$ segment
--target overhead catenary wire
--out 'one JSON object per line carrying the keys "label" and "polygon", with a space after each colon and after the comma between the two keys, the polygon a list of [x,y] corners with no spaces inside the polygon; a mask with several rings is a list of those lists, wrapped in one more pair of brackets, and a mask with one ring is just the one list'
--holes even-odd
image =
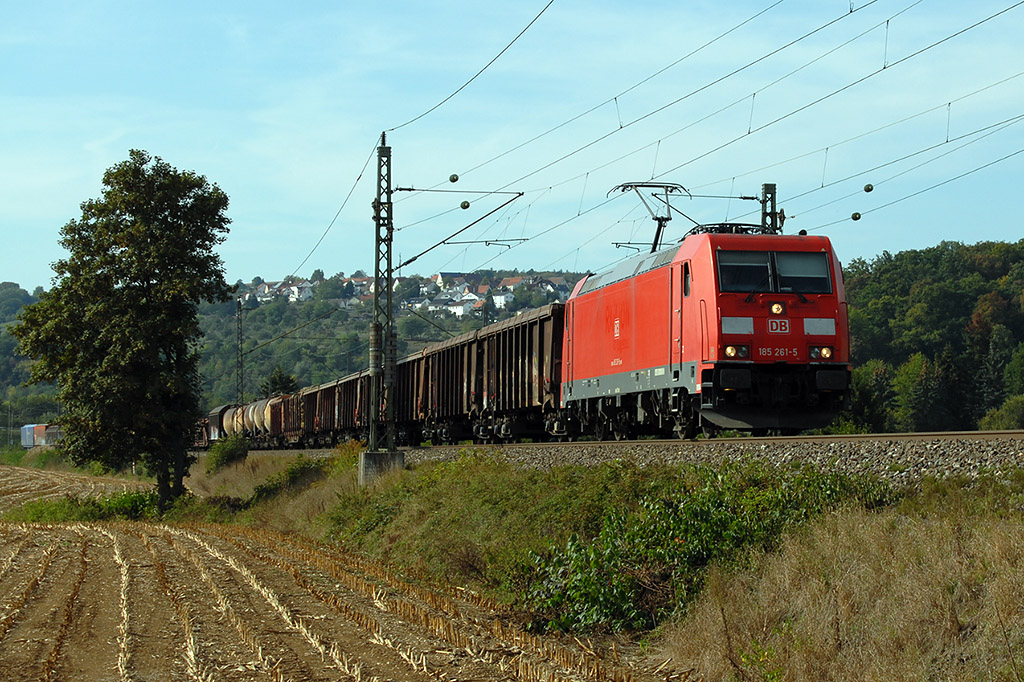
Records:
{"label": "overhead catenary wire", "polygon": [[[680,62],[681,60],[685,58],[685,57],[682,58],[677,60],[671,64],[663,68],[651,75],[648,79],[654,77],[668,69],[675,64]],[[867,3],[864,5],[860,7],[854,8],[851,7],[851,13],[863,9],[877,0],[872,0],[872,2],[871,3]],[[780,3],[773,3],[773,4],[766,8],[761,11],[762,13],[778,5]],[[899,60],[899,61],[888,64],[887,63],[887,68],[891,68],[898,63],[904,60]],[[438,216],[448,214],[457,210],[455,209],[450,209],[450,210],[438,215]],[[664,172],[657,175],[660,177],[663,176],[667,174],[667,172]],[[551,185],[550,187],[550,185],[544,190],[550,192]],[[795,110],[794,112],[789,112],[791,113],[786,116],[794,115],[792,114],[797,113]],[[1017,5],[1015,5],[1003,11],[1009,11],[1007,10],[1011,9]],[[424,221],[418,221],[417,224],[422,223],[420,222],[425,222],[427,219],[422,220]],[[620,95],[626,93],[624,92],[629,92],[629,89],[628,89],[622,93],[620,93]],[[641,81],[636,85],[638,86],[639,85],[646,81]],[[544,233],[539,233],[541,234],[534,235],[534,237],[542,236],[540,235]],[[722,34],[723,36],[729,34],[728,30],[725,34]],[[625,122],[628,126],[631,122]],[[584,212],[585,211],[580,211],[581,216]],[[490,259],[486,262],[490,262],[494,259]],[[833,22],[838,21],[838,17],[837,19],[833,20]],[[845,14],[842,16],[849,16],[849,14]],[[968,29],[963,29],[968,31],[970,27],[969,26]],[[652,144],[658,144],[658,142],[656,142]],[[908,57],[903,58],[907,60]],[[750,19],[746,20],[750,22]],[[810,103],[812,104],[807,106],[810,106],[814,103]],[[480,166],[478,166],[473,167],[476,168]],[[954,34],[954,36],[957,35],[958,34]],[[617,95],[615,96],[618,97],[619,95]],[[915,5],[918,3],[914,3]],[[753,19],[753,17],[750,18]],[[635,87],[637,87],[636,86],[632,86]],[[902,10],[905,11],[907,10]],[[953,36],[949,36],[952,37],[953,37]],[[846,86],[849,87],[851,86]],[[455,94],[454,92],[453,95]],[[614,99],[616,98],[611,98]],[[612,100],[607,100],[610,101]],[[651,114],[646,114],[649,115]],[[511,184],[513,183],[508,183]]]}
{"label": "overhead catenary wire", "polygon": [[492,65],[526,33],[533,25],[546,11],[553,4],[554,0],[550,0],[539,13],[504,48],[481,69],[462,85],[446,97],[429,109],[409,120],[401,124],[388,129],[386,132],[391,132],[405,127],[423,118],[436,110],[449,101],[470,84]]}
{"label": "overhead catenary wire", "polygon": [[871,0],[862,6],[829,21],[822,25],[746,64],[703,85],[672,101],[662,105],[618,127],[614,128],[606,133],[520,177],[504,185],[502,189],[512,186],[588,149],[613,136],[620,132],[685,101],[691,97],[704,91],[746,70],[784,50],[837,23],[873,4],[879,0]]}
{"label": "overhead catenary wire", "polygon": [[[1024,147],[994,160],[945,180],[870,209],[858,212],[861,217],[889,207],[956,181],[997,164],[1024,153]],[[850,219],[845,218],[807,229],[809,231],[814,231],[846,222]]]}
{"label": "overhead catenary wire", "polygon": [[[480,169],[571,124],[592,113],[612,103],[617,103],[618,99],[714,44],[782,3],[785,0],[777,0],[775,2],[686,54],[642,79],[616,95],[525,141],[463,172],[465,175]],[[871,4],[878,0],[872,0]]]}
{"label": "overhead catenary wire", "polygon": [[[959,141],[974,138],[948,151],[938,155],[888,178],[874,183],[878,185],[906,174],[938,160],[961,149],[1002,131],[1024,120],[1024,113],[1017,115],[963,134],[909,153],[899,157],[853,173],[808,190],[787,196],[787,201],[793,201],[819,192],[824,189],[879,170]],[[800,216],[859,194],[861,189],[809,209],[798,210]],[[736,217],[740,219],[752,215],[756,212],[750,212]],[[812,153],[820,153],[820,149]],[[797,217],[795,213],[791,218]]]}
{"label": "overhead catenary wire", "polygon": [[348,203],[371,161],[377,153],[377,149],[380,138],[378,138],[365,163],[357,176],[344,200],[336,213],[318,240],[306,256],[291,274],[292,278],[299,271],[316,251],[329,233]]}
{"label": "overhead catenary wire", "polygon": [[288,336],[294,332],[306,327],[318,321],[326,318],[336,313],[339,309],[335,309],[326,313],[293,328],[276,336],[271,339],[243,352],[243,355],[248,355],[274,342],[282,339]]}
{"label": "overhead catenary wire", "polygon": [[[403,128],[433,112],[450,100],[476,79],[522,37],[526,32],[546,11],[553,4],[554,0],[549,0],[542,10],[534,17],[524,29],[493,58],[471,78],[465,83],[438,103],[426,111],[402,124],[390,128],[385,132],[390,132]],[[354,192],[376,152],[379,143],[383,142],[383,134],[376,141],[372,150],[341,206],[317,242],[292,274],[293,277],[315,252],[332,228]]]}
{"label": "overhead catenary wire", "polygon": [[804,152],[786,159],[762,166],[752,170],[739,172],[727,177],[693,186],[694,190],[714,186],[721,183],[756,174],[805,158],[821,153],[827,148],[834,148],[862,139],[871,135],[910,121],[980,94],[1024,75],[1023,71],[1010,76],[960,96],[889,123],[810,151]]}
{"label": "overhead catenary wire", "polygon": [[[652,147],[659,148],[662,142],[713,118],[746,101],[752,95],[746,95],[688,123],[680,128],[638,148],[632,150],[600,165],[562,181],[549,185],[548,189],[573,182],[587,174],[603,169]],[[886,22],[880,22],[850,39],[814,58],[793,70],[756,90],[754,94],[761,93],[785,80],[818,61],[861,38],[883,25]],[[793,44],[790,43],[752,62],[728,75],[708,85],[703,86],[667,106],[671,106],[678,103],[710,86],[722,81],[730,75],[736,74]],[[833,24],[849,15],[844,15],[806,34],[795,43]],[[888,21],[897,16],[904,13],[925,0],[917,0],[910,5],[889,17]],[[650,175],[652,180],[659,175],[653,169]],[[651,114],[647,114],[633,122],[639,122]],[[663,107],[651,113],[657,113],[666,107]],[[537,190],[526,190],[527,193]],[[859,11],[868,5],[863,5]],[[655,159],[655,168],[658,163]]]}
{"label": "overhead catenary wire", "polygon": [[808,109],[895,67],[919,56],[938,46],[943,44],[1024,4],[1024,0],[1016,3],[958,31],[863,76],[847,84],[805,104],[754,129],[750,132],[736,137],[687,161],[659,174],[659,177],[675,172],[686,166],[711,154],[721,150],[750,135],[759,132]]}
{"label": "overhead catenary wire", "polygon": [[[710,82],[671,102],[645,114],[638,118],[624,124],[610,133],[604,135],[569,153],[509,183],[503,185],[502,189],[509,187],[566,159],[593,145],[598,143],[623,128],[631,126],[669,107],[679,103],[692,96],[740,72],[817,33],[861,10],[874,4],[877,0],[872,0],[856,8],[852,8],[849,12],[837,17],[764,55]],[[569,120],[583,116],[601,106],[608,103],[638,87],[644,83],[661,74],[696,53],[724,37],[780,4],[781,0],[779,0],[723,33],[668,65],[662,68],[600,105]],[[470,172],[490,162],[489,160],[465,172]],[[448,210],[434,217],[445,215],[452,211]],[[492,159],[500,158],[509,152],[506,152]],[[909,6],[912,7],[923,0],[919,0]],[[531,139],[531,141],[538,139],[547,133]],[[520,148],[525,145],[518,145],[512,150]],[[908,7],[895,15],[907,11]],[[426,221],[418,221],[418,224]]]}
{"label": "overhead catenary wire", "polygon": [[[876,186],[902,176],[956,152],[970,145],[985,139],[1002,131],[1024,120],[1024,113],[1000,122],[945,141],[921,150],[916,151],[885,163],[855,173],[827,184],[823,187],[832,186],[895,164],[969,137],[978,136],[950,150],[937,155],[923,162],[880,181],[874,182]],[[861,190],[814,207],[800,210],[801,215],[814,211],[860,193]],[[802,198],[815,192],[820,188],[817,188],[789,197],[794,200]],[[979,135],[982,131],[986,134]]]}
{"label": "overhead catenary wire", "polygon": [[[754,129],[753,133],[763,130],[812,107],[884,71],[889,70],[918,56],[948,41],[990,21],[1023,4],[1022,0],[972,24],[938,40],[912,53],[890,63],[884,68],[874,71],[766,123]],[[664,176],[726,147],[749,135],[744,134],[712,149],[670,170],[658,174],[659,177]],[[571,217],[532,236],[531,239],[542,236],[562,227],[588,212],[604,205],[608,201],[603,201],[580,214]],[[513,182],[518,182],[570,156],[573,152],[558,159],[537,170]],[[498,257],[507,254],[511,249],[484,261],[484,265],[489,264]],[[613,131],[599,139],[603,139],[616,131]],[[517,244],[511,248],[522,246]]]}
{"label": "overhead catenary wire", "polygon": [[[740,73],[789,47],[794,45],[823,30],[846,18],[854,13],[874,4],[878,0],[872,0],[857,8],[851,8],[850,12],[833,19],[793,40],[742,66],[700,87],[693,90],[679,98],[667,104],[661,106],[625,124],[620,123],[619,127],[614,129],[609,132],[562,156],[522,176],[517,179],[502,186],[502,189],[512,186],[575,155],[588,148],[599,143],[625,128],[640,122],[670,107],[680,103],[693,96],[727,79]],[[729,33],[760,15],[778,4],[776,3],[757,14],[728,31],[717,38],[701,47],[697,51],[716,41]],[[799,71],[807,65],[805,65],[774,81],[768,85],[763,87],[762,90],[772,86]],[[657,75],[663,72],[672,66],[671,65],[660,70],[653,75],[620,94],[624,94]],[[917,0],[893,16],[897,16],[907,11],[924,0]],[[855,38],[827,52],[826,55],[831,53],[856,39]],[[580,204],[576,217],[583,216],[582,203],[582,196]],[[541,236],[551,231],[552,228],[531,237],[530,239]],[[478,267],[488,264],[494,260],[493,256]],[[483,166],[490,162],[476,166],[463,174]],[[589,172],[577,176],[572,179],[589,176]],[[812,63],[825,56],[822,55],[808,63]],[[673,62],[673,65],[678,64],[682,59]],[[610,164],[610,162],[598,167],[602,168]],[[594,110],[594,108],[585,112],[581,116]],[[564,225],[567,221],[554,227],[558,227]],[[499,158],[505,155],[505,153],[494,158]],[[695,55],[695,51],[686,56]],[[612,100],[607,100],[606,103],[617,98],[612,98]],[[742,101],[746,99],[745,97],[738,101]],[[651,146],[645,144],[645,148]],[[652,177],[656,177],[652,171]],[[598,206],[602,205],[607,202],[603,202]],[[873,30],[877,25],[868,31]],[[540,136],[532,139],[539,139]],[[860,35],[865,35],[866,31]],[[550,190],[550,186],[546,189]]]}

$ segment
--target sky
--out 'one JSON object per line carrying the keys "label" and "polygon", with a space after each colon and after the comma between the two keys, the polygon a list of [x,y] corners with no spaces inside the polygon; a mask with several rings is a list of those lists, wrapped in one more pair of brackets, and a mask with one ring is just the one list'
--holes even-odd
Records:
{"label": "sky", "polygon": [[842,262],[952,241],[1021,240],[1019,209],[1024,160],[1024,4],[1011,0],[640,0],[634,4],[601,0],[323,2],[79,2],[5,3],[0,41],[0,280],[50,288],[52,263],[66,255],[58,243],[60,227],[79,216],[81,202],[101,196],[103,172],[140,148],[181,170],[196,171],[228,193],[231,233],[218,248],[229,282],[373,270],[377,151],[383,133],[391,150],[395,266],[427,250],[400,275],[491,269],[600,271],[650,245],[656,227],[638,194],[615,189],[626,182],[679,184],[665,240],[679,240],[695,223],[760,221],[758,203],[735,197],[759,195],[763,183],[776,183],[787,231],[829,235]]}

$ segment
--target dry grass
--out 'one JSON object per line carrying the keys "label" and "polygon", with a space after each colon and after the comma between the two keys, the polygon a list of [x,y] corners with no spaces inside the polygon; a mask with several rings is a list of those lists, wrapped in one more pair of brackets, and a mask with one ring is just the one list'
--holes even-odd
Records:
{"label": "dry grass", "polygon": [[255,486],[265,482],[268,478],[285,470],[300,455],[296,454],[274,455],[252,454],[245,459],[231,464],[212,475],[206,475],[206,455],[204,452],[193,465],[185,482],[189,490],[198,497],[233,497],[243,499],[250,497]]}
{"label": "dry grass", "polygon": [[324,533],[324,515],[337,503],[339,492],[343,490],[351,491],[358,488],[356,471],[352,470],[351,475],[341,474],[324,478],[293,494],[280,495],[260,504],[253,512],[253,524],[259,527],[268,528],[282,532],[297,532],[314,537],[321,537]]}
{"label": "dry grass", "polygon": [[[357,472],[358,453],[363,446],[360,442],[351,441],[337,446],[331,453],[331,464],[326,475],[322,477],[314,476],[312,480],[298,481],[286,486],[281,494],[270,496],[242,513],[240,520],[253,525],[285,532],[298,532],[318,537],[324,534],[323,526],[325,515],[337,502],[339,494],[353,494],[359,490]],[[190,491],[199,498],[234,498],[240,501],[250,500],[256,488],[278,477],[299,461],[303,453],[270,455],[251,452],[246,459],[231,464],[211,475],[206,473],[205,455],[201,455],[193,465],[186,483]]]}
{"label": "dry grass", "polygon": [[750,569],[712,572],[706,590],[684,619],[666,629],[659,648],[681,669],[693,666],[704,680],[1023,680],[1024,676],[1024,529],[1018,520],[961,517],[923,518],[887,512],[850,511],[828,517],[788,539],[777,553],[757,558]]}

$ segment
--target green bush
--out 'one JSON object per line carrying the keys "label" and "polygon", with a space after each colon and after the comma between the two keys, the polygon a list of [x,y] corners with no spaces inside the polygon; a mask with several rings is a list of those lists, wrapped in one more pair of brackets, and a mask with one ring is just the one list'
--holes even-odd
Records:
{"label": "green bush", "polygon": [[127,490],[109,496],[93,498],[67,496],[59,499],[44,499],[26,503],[22,507],[6,512],[3,516],[5,521],[58,523],[63,522],[88,522],[108,520],[143,520],[160,518],[157,503],[158,497],[156,491],[131,491]]}
{"label": "green bush", "polygon": [[21,465],[25,456],[25,449],[19,445],[9,445],[0,450],[0,464],[12,465],[17,466]]}
{"label": "green bush", "polygon": [[268,478],[264,483],[256,485],[247,504],[254,504],[274,496],[287,489],[294,489],[299,487],[304,483],[309,483],[322,477],[337,464],[332,458],[306,459],[300,454],[285,470]]}
{"label": "green bush", "polygon": [[225,438],[217,440],[209,449],[206,460],[205,470],[207,475],[211,475],[237,461],[244,460],[248,453],[248,441],[242,434],[236,434]]}
{"label": "green bush", "polygon": [[689,602],[701,590],[705,569],[711,562],[732,561],[750,548],[771,548],[783,532],[820,513],[854,501],[869,507],[891,502],[893,496],[880,483],[807,469],[780,471],[756,464],[693,468],[674,489],[665,494],[644,496],[636,511],[612,510],[606,514],[601,530],[591,542],[574,535],[563,546],[533,555],[534,581],[523,594],[526,606],[542,616],[535,626],[564,630],[602,628],[620,630],[652,627],[677,608]]}
{"label": "green bush", "polygon": [[592,467],[560,466],[545,470],[519,467],[496,457],[471,451],[452,461],[423,463],[385,477],[364,488],[339,481],[337,503],[325,518],[328,537],[350,549],[402,566],[437,580],[468,586],[505,601],[515,600],[533,581],[534,569],[530,561],[531,552],[542,552],[552,543],[562,544],[574,533],[588,539],[599,533],[607,508],[635,509],[638,498],[667,488],[678,476],[678,467],[642,466],[619,461]]}
{"label": "green bush", "polygon": [[979,429],[984,430],[1012,430],[1024,428],[1024,395],[1016,395],[1007,399],[1001,407],[990,411],[979,421]]}
{"label": "green bush", "polygon": [[41,469],[53,469],[66,468],[72,466],[70,462],[65,458],[64,454],[59,445],[55,446],[36,447],[27,451],[22,461],[22,466],[28,466]]}

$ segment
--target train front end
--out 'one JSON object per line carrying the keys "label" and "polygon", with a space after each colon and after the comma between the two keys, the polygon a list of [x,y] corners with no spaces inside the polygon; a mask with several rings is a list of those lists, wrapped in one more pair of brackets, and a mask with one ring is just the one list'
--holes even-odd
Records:
{"label": "train front end", "polygon": [[817,236],[766,234],[711,234],[704,237],[709,258],[701,260],[712,268],[702,280],[714,283],[714,307],[700,324],[690,328],[691,333],[700,328],[701,338],[690,338],[691,348],[702,347],[698,391],[701,422],[720,428],[785,432],[824,427],[830,423],[849,400],[850,378],[848,316],[840,264],[827,237]]}

